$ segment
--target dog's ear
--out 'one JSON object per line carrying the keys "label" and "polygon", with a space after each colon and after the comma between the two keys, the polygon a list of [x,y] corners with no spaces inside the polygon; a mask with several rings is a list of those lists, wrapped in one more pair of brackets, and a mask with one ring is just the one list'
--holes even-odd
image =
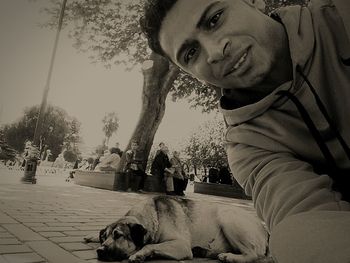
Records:
{"label": "dog's ear", "polygon": [[136,223],[129,223],[128,226],[130,230],[130,234],[131,238],[136,246],[137,247],[142,247],[144,244],[144,237],[147,232],[143,225]]}
{"label": "dog's ear", "polygon": [[99,240],[101,244],[106,240],[106,233],[107,227],[105,228],[101,230],[100,229],[99,236]]}

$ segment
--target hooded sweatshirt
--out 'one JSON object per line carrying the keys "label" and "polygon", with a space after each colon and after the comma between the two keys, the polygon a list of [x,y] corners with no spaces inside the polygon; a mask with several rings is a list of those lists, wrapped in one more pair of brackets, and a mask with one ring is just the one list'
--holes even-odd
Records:
{"label": "hooded sweatshirt", "polygon": [[[317,174],[314,167],[321,167],[327,160],[291,98],[281,95],[281,91],[286,91],[301,104],[303,109],[307,112],[322,138],[323,142],[329,149],[336,162],[337,167],[350,170],[350,161],[329,123],[321,111],[311,90],[311,84],[345,142],[350,143],[350,41],[350,20],[347,16],[350,12],[350,0],[313,0],[307,7],[293,6],[282,8],[276,12],[278,19],[285,27],[288,37],[293,67],[293,80],[285,83],[275,89],[272,93],[255,103],[236,108],[228,107],[226,101],[233,101],[238,98],[222,97],[220,104],[221,110],[228,125],[226,136],[229,164],[234,176],[244,189],[247,195],[252,196],[258,216],[263,219],[270,230],[288,216],[312,210],[326,210],[331,211],[350,210],[349,203],[341,200],[341,195],[332,189],[332,179],[321,169]],[[232,102],[231,106],[240,104]]]}

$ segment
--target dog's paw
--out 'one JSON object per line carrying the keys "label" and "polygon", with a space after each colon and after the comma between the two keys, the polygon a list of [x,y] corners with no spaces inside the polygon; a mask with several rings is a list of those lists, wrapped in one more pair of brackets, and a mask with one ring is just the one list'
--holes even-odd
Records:
{"label": "dog's paw", "polygon": [[85,243],[98,243],[100,242],[98,237],[90,235],[88,235],[83,238],[83,239]]}
{"label": "dog's paw", "polygon": [[222,262],[229,263],[254,263],[273,263],[273,261],[259,261],[267,258],[263,256],[261,257],[256,256],[258,255],[250,254],[244,254],[246,255],[240,254],[226,253],[222,253],[218,255],[218,259]]}
{"label": "dog's paw", "polygon": [[228,263],[234,263],[241,262],[237,257],[237,255],[230,253],[222,253],[218,255],[218,259],[223,262]]}
{"label": "dog's paw", "polygon": [[132,255],[131,255],[128,260],[129,263],[140,263],[144,262],[145,258],[144,255],[137,253]]}

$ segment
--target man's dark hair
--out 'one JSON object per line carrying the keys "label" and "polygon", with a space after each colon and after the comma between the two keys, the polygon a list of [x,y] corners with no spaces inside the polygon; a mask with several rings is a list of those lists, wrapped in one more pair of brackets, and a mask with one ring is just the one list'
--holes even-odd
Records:
{"label": "man's dark hair", "polygon": [[162,49],[159,42],[159,33],[163,20],[169,11],[178,0],[146,0],[144,8],[144,13],[140,20],[140,25],[143,32],[145,34],[148,41],[148,44],[151,50],[163,56],[168,57]]}

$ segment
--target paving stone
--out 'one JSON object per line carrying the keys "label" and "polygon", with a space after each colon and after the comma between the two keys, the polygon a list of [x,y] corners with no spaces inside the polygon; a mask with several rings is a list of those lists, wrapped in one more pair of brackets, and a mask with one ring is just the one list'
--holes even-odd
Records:
{"label": "paving stone", "polygon": [[0,226],[0,232],[7,232],[7,230]]}
{"label": "paving stone", "polygon": [[0,224],[15,223],[19,223],[16,221],[12,218],[4,213],[0,211]]}
{"label": "paving stone", "polygon": [[8,232],[0,232],[0,239],[14,238],[14,236]]}
{"label": "paving stone", "polygon": [[61,217],[56,219],[61,222],[81,223],[89,222],[93,221],[93,219],[87,218],[73,218],[65,217]]}
{"label": "paving stone", "polygon": [[45,237],[65,237],[65,235],[63,233],[59,232],[39,232],[39,234]]}
{"label": "paving stone", "polygon": [[51,263],[81,263],[85,262],[81,259],[73,255],[57,245],[49,241],[32,241],[27,243],[27,245],[31,247],[34,251],[44,258],[46,259]]}
{"label": "paving stone", "polygon": [[102,221],[91,222],[85,223],[85,225],[94,226],[102,226],[104,227],[112,223],[112,221],[106,220],[105,219]]}
{"label": "paving stone", "polygon": [[41,223],[52,222],[56,222],[58,221],[54,218],[49,219],[45,218],[24,218],[20,219],[17,219],[23,223]]}
{"label": "paving stone", "polygon": [[19,240],[24,241],[30,241],[41,240],[45,240],[45,238],[33,231],[29,228],[21,224],[6,224],[2,226],[18,238]]}
{"label": "paving stone", "polygon": [[91,259],[95,259],[97,258],[97,254],[95,250],[86,250],[82,251],[74,251],[73,254],[82,259],[87,260]]}
{"label": "paving stone", "polygon": [[3,238],[5,239],[0,239],[0,245],[10,245],[21,244],[21,242],[15,238]]}
{"label": "paving stone", "polygon": [[79,225],[74,227],[80,230],[90,230],[99,231],[105,227],[107,225]]}
{"label": "paving stone", "polygon": [[48,226],[44,223],[40,223],[34,222],[35,223],[28,222],[30,223],[25,223],[26,226],[31,227],[45,227]]}
{"label": "paving stone", "polygon": [[32,252],[32,251],[28,246],[24,245],[0,245],[0,254],[20,253],[25,252]]}
{"label": "paving stone", "polygon": [[9,263],[1,254],[0,256],[0,263]]}
{"label": "paving stone", "polygon": [[72,223],[66,222],[68,223],[56,222],[48,222],[47,221],[46,226],[53,227],[74,227],[78,225],[80,225],[76,223]]}
{"label": "paving stone", "polygon": [[81,236],[71,236],[69,237],[56,237],[48,238],[52,241],[56,243],[60,243],[73,242],[79,242],[83,241],[83,237]]}
{"label": "paving stone", "polygon": [[33,230],[37,232],[49,232],[66,231],[75,231],[76,229],[72,227],[51,227],[45,226],[47,227],[32,227]]}
{"label": "paving stone", "polygon": [[16,254],[6,254],[2,256],[8,261],[6,262],[17,263],[37,263],[46,262],[46,260],[35,253],[20,253]]}
{"label": "paving stone", "polygon": [[100,228],[99,230],[87,231],[82,231],[84,230],[78,231],[64,231],[63,233],[68,236],[79,236],[94,235],[97,233],[98,235]]}
{"label": "paving stone", "polygon": [[65,249],[69,251],[73,251],[86,250],[91,250],[91,247],[86,244],[85,244],[81,242],[79,243],[60,243],[59,245]]}

